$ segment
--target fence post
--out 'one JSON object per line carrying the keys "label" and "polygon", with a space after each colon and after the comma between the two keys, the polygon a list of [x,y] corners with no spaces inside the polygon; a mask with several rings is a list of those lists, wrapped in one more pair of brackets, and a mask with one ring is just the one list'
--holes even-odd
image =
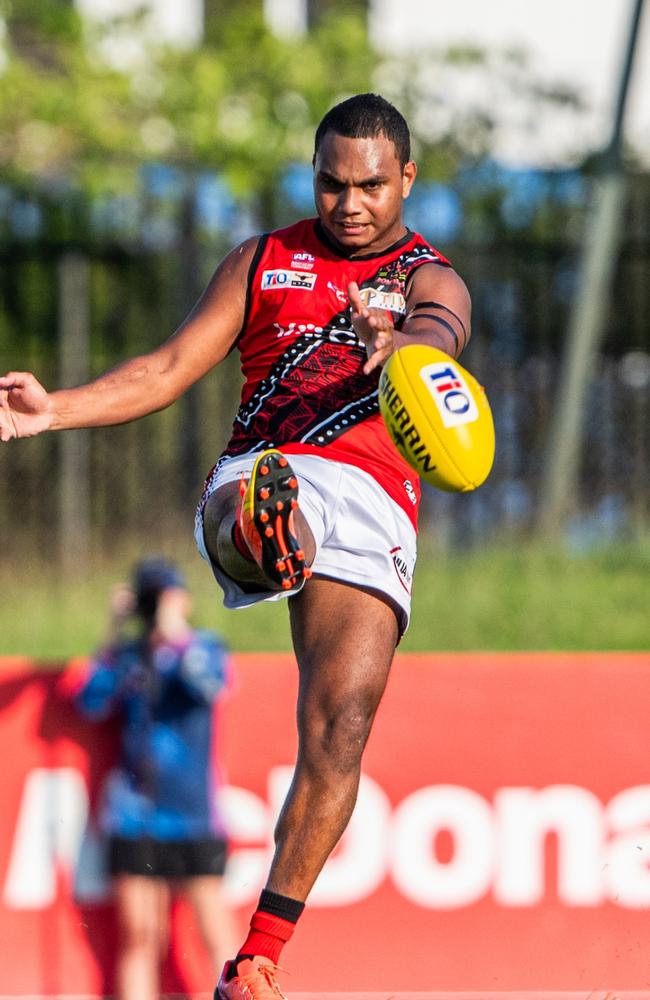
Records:
{"label": "fence post", "polygon": [[[71,430],[60,435],[58,552],[60,573],[66,579],[87,575],[90,557],[91,534],[90,517],[91,496],[90,485],[90,432],[86,430]],[[61,256],[58,266],[58,330],[60,383],[62,387],[70,387],[87,381],[90,373],[90,309],[89,264],[86,258],[77,253],[71,252]]]}
{"label": "fence post", "polygon": [[560,532],[577,488],[587,394],[592,378],[594,363],[604,335],[615,270],[618,259],[626,190],[626,178],[622,155],[623,127],[640,24],[645,0],[633,0],[628,37],[622,61],[610,141],[601,159],[599,175],[596,181],[594,203],[586,230],[577,295],[571,319],[564,359],[560,367],[555,411],[550,431],[548,453],[543,474],[537,524],[538,533],[552,536]]}
{"label": "fence post", "polygon": [[538,515],[538,528],[546,537],[561,532],[566,515],[570,512],[578,486],[587,392],[594,376],[594,364],[606,322],[615,267],[617,263],[622,214],[625,195],[625,177],[618,173],[611,173],[597,182],[595,205],[587,230],[580,282],[568,335],[565,354],[561,364],[555,408],[549,434],[548,455],[543,477]]}

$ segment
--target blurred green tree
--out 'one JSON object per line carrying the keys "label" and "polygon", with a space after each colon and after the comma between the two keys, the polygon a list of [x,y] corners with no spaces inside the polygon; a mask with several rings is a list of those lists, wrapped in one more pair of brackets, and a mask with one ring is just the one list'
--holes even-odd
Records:
{"label": "blurred green tree", "polygon": [[[541,114],[580,113],[580,98],[565,87],[544,85],[531,73],[525,53],[508,51],[487,52],[470,46],[402,55],[374,51],[369,41],[363,4],[320,3],[310,31],[304,37],[277,38],[266,25],[259,0],[231,4],[210,0],[206,8],[206,31],[202,46],[190,51],[159,44],[146,30],[146,10],[100,22],[84,22],[71,4],[55,0],[0,0],[7,31],[0,57],[0,171],[5,178],[24,185],[63,179],[92,193],[133,188],[140,164],[153,160],[185,167],[213,169],[226,177],[235,195],[259,199],[265,221],[272,221],[278,180],[289,162],[310,162],[315,124],[332,103],[351,93],[375,88],[395,100],[410,120],[422,176],[449,181],[463,161],[479,159],[494,149],[502,106],[516,99],[524,123],[538,133]],[[115,58],[115,38],[142,37],[142,43],[126,65]]]}
{"label": "blurred green tree", "polygon": [[197,49],[185,51],[147,41],[145,31],[139,53],[126,68],[111,60],[110,38],[127,27],[136,32],[143,13],[98,24],[83,23],[72,7],[53,0],[5,0],[0,7],[7,26],[0,76],[0,172],[21,186],[62,179],[79,185],[90,193],[133,187],[141,163],[154,160],[184,167],[211,168],[225,176],[236,196],[259,196],[262,205],[273,196],[279,175],[288,162],[310,160],[314,126],[334,98],[369,88],[375,58],[369,46],[363,19],[354,13],[325,17],[306,38],[288,39],[275,38],[264,22],[259,2],[224,6],[209,18],[204,43]]}

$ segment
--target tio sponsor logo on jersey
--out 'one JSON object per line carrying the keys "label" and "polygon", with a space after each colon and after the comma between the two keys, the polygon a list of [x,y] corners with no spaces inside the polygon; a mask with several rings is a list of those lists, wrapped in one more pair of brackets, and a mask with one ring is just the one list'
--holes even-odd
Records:
{"label": "tio sponsor logo on jersey", "polygon": [[316,274],[293,270],[274,269],[263,271],[261,285],[262,292],[281,289],[300,289],[308,291],[312,291],[316,282],[317,278]]}
{"label": "tio sponsor logo on jersey", "polygon": [[[491,801],[471,788],[458,785],[421,786],[394,806],[380,784],[363,774],[355,812],[335,854],[329,859],[310,896],[310,906],[347,906],[373,895],[388,879],[408,902],[436,911],[469,907],[490,894],[496,907],[536,907],[548,896],[566,907],[594,907],[610,903],[638,911],[650,907],[650,784],[621,789],[606,805],[586,787],[561,784],[538,788],[517,786],[497,788]],[[51,906],[62,889],[61,872],[69,874],[77,901],[100,901],[108,893],[97,836],[89,825],[88,793],[83,776],[73,767],[52,769],[36,768],[27,775],[12,839],[2,892],[4,906],[14,910],[40,910]],[[266,800],[245,788],[229,786],[221,793],[233,847],[226,878],[229,896],[237,906],[254,902],[264,881],[273,844],[273,827],[293,774],[291,766],[277,766],[268,771]],[[554,844],[553,858],[549,861],[548,841]]]}

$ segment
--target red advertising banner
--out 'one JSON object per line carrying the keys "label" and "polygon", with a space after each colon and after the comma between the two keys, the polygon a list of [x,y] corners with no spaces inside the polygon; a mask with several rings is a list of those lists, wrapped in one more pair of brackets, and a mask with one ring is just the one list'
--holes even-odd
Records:
{"label": "red advertising banner", "polygon": [[[318,881],[295,936],[283,953],[287,992],[395,990],[649,990],[647,911],[650,906],[650,654],[601,654],[430,654],[398,656],[367,750],[358,804],[348,830]],[[15,658],[0,660],[0,752],[3,762],[0,831],[0,993],[6,995],[111,994],[115,930],[94,815],[101,787],[114,758],[115,733],[108,725],[90,726],[78,717],[70,701],[72,665],[65,673]],[[232,840],[227,889],[244,925],[261,889],[270,857],[273,824],[290,779],[295,750],[296,666],[289,655],[235,656],[235,687],[221,710],[220,752],[228,783],[224,793]],[[189,911],[178,904],[173,944],[162,984],[166,992],[208,992],[214,985],[214,973],[197,947]]]}

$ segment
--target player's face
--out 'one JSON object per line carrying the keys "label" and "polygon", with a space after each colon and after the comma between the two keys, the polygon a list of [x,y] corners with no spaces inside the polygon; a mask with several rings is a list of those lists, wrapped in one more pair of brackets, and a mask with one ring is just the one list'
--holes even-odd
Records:
{"label": "player's face", "polygon": [[416,164],[411,161],[402,168],[396,154],[394,143],[383,135],[373,138],[348,138],[329,131],[323,137],[314,161],[314,188],[316,208],[322,224],[333,238],[353,255],[377,252],[387,248],[404,234],[405,228],[402,219],[402,203],[409,193],[416,174]]}

